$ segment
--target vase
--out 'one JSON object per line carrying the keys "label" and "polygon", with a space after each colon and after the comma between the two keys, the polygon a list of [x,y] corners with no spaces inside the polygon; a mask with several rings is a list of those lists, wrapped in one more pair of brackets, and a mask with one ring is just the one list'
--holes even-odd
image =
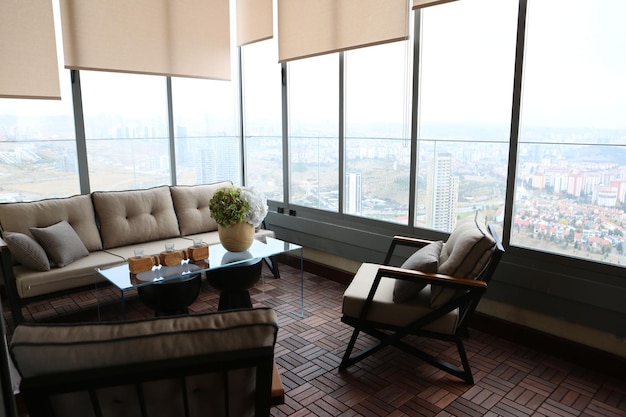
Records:
{"label": "vase", "polygon": [[242,252],[247,250],[252,245],[255,234],[255,229],[253,225],[249,223],[244,222],[233,224],[229,227],[223,227],[218,224],[218,232],[221,244],[227,250],[231,252]]}

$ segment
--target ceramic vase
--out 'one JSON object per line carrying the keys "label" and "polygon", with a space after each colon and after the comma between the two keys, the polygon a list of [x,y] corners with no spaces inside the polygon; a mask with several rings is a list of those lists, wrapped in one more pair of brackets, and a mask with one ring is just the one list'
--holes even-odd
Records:
{"label": "ceramic vase", "polygon": [[231,252],[242,252],[247,250],[252,245],[255,234],[255,229],[252,224],[244,222],[242,223],[233,224],[229,227],[223,227],[218,224],[218,232],[221,244],[227,250]]}

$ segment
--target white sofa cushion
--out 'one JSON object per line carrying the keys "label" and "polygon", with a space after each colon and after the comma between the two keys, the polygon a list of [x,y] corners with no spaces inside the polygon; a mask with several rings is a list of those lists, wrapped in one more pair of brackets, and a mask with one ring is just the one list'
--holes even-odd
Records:
{"label": "white sofa cushion", "polygon": [[177,219],[168,185],[144,190],[118,191],[96,192],[92,193],[93,203],[100,225],[102,240],[104,249],[133,244],[176,237],[180,235]]}

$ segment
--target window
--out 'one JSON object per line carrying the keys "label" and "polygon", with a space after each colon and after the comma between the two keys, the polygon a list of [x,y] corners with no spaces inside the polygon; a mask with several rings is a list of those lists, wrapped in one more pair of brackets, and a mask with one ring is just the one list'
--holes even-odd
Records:
{"label": "window", "polygon": [[410,100],[411,96],[409,42],[403,41],[345,52],[345,162],[345,182],[344,213],[348,214],[397,223],[408,224],[408,215],[410,180]]}
{"label": "window", "polygon": [[80,193],[74,122],[73,118],[71,84],[69,71],[62,71],[61,90],[62,100],[0,99],[0,202],[23,201],[31,201],[45,198],[71,196]]}
{"label": "window", "polygon": [[422,10],[422,37],[420,62],[418,156],[417,167],[416,226],[448,232],[453,229],[458,219],[477,210],[483,212],[491,222],[502,221],[505,200],[514,69],[517,16],[517,2],[512,0],[465,0],[441,5]]}
{"label": "window", "polygon": [[334,212],[338,212],[339,190],[338,182],[339,158],[338,148],[339,122],[339,54],[329,54],[317,57],[293,61],[288,64],[289,84],[288,88],[289,96],[289,121],[290,203]]}
{"label": "window", "polygon": [[283,152],[282,129],[281,74],[281,67],[278,63],[277,43],[274,39],[247,45],[242,48],[244,122],[246,185],[254,187],[265,195],[268,199],[280,202],[284,202],[283,189]]}
{"label": "window", "polygon": [[626,4],[619,0],[589,2],[560,0],[544,1],[529,1],[524,66],[522,116],[519,138],[513,224],[511,235],[511,245],[620,265],[625,264],[624,245],[626,194],[626,106],[626,57],[623,52],[626,41],[626,31],[621,18],[626,12]]}
{"label": "window", "polygon": [[91,191],[104,190],[120,190],[146,188],[171,183],[169,152],[169,133],[167,112],[166,77],[87,71],[80,71],[81,81],[89,173]]}
{"label": "window", "polygon": [[220,81],[179,78],[172,78],[172,87],[176,154],[177,184],[207,184],[227,180],[237,184],[241,184],[241,152],[238,123],[239,112],[236,97],[236,81]]}

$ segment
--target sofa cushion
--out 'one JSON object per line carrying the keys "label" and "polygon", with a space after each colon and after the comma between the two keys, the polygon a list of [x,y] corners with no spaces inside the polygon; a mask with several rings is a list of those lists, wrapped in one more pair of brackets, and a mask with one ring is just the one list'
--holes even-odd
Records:
{"label": "sofa cushion", "polygon": [[233,186],[232,182],[227,181],[217,183],[204,185],[186,186],[174,186],[170,187],[172,198],[178,221],[180,232],[183,236],[217,230],[217,223],[211,216],[209,206],[209,202],[216,191],[222,188]]}
{"label": "sofa cushion", "polygon": [[45,228],[30,228],[31,232],[44,249],[50,261],[54,263],[56,267],[63,267],[70,264],[75,261],[89,255],[89,252],[71,225],[64,220],[56,224]]}
{"label": "sofa cushion", "polygon": [[93,203],[100,226],[103,247],[107,249],[126,245],[180,236],[176,215],[168,185],[144,190],[96,192],[92,193]]}
{"label": "sofa cushion", "polygon": [[94,289],[94,284],[107,281],[94,269],[98,267],[101,268],[117,265],[124,262],[123,258],[101,251],[90,252],[89,256],[80,259],[62,268],[52,268],[51,270],[44,272],[35,271],[22,265],[17,265],[14,267],[15,283],[20,298],[28,298],[65,290],[88,286]]}
{"label": "sofa cushion", "polygon": [[51,267],[46,252],[40,244],[32,238],[22,233],[9,233],[4,234],[4,239],[15,260],[26,267],[38,271],[49,271]]}
{"label": "sofa cushion", "polygon": [[[477,214],[468,216],[458,223],[442,248],[438,273],[445,274],[460,278],[476,278],[485,267],[495,249],[495,241],[486,227],[484,217]],[[455,289],[433,285],[431,293],[431,304],[435,307],[440,306],[456,295]]]}
{"label": "sofa cushion", "polygon": [[[427,273],[436,273],[439,265],[439,258],[443,243],[442,241],[435,241],[419,249],[402,264],[400,268],[410,269]],[[402,280],[397,279],[395,283],[393,297],[394,302],[405,302],[415,298],[418,294],[427,284],[422,282]]]}
{"label": "sofa cushion", "polygon": [[4,232],[18,232],[34,238],[29,229],[33,227],[41,228],[50,226],[64,220],[68,222],[76,232],[85,246],[90,251],[102,250],[102,244],[95,218],[91,195],[79,195],[66,198],[56,198],[30,202],[4,203],[0,204],[0,223]]}
{"label": "sofa cushion", "polygon": [[23,378],[77,370],[96,369],[119,365],[157,361],[214,353],[274,346],[278,328],[276,316],[273,310],[265,307],[246,310],[236,310],[168,318],[161,318],[113,323],[67,324],[37,324],[25,323],[16,328],[11,341],[10,349],[16,365]]}

